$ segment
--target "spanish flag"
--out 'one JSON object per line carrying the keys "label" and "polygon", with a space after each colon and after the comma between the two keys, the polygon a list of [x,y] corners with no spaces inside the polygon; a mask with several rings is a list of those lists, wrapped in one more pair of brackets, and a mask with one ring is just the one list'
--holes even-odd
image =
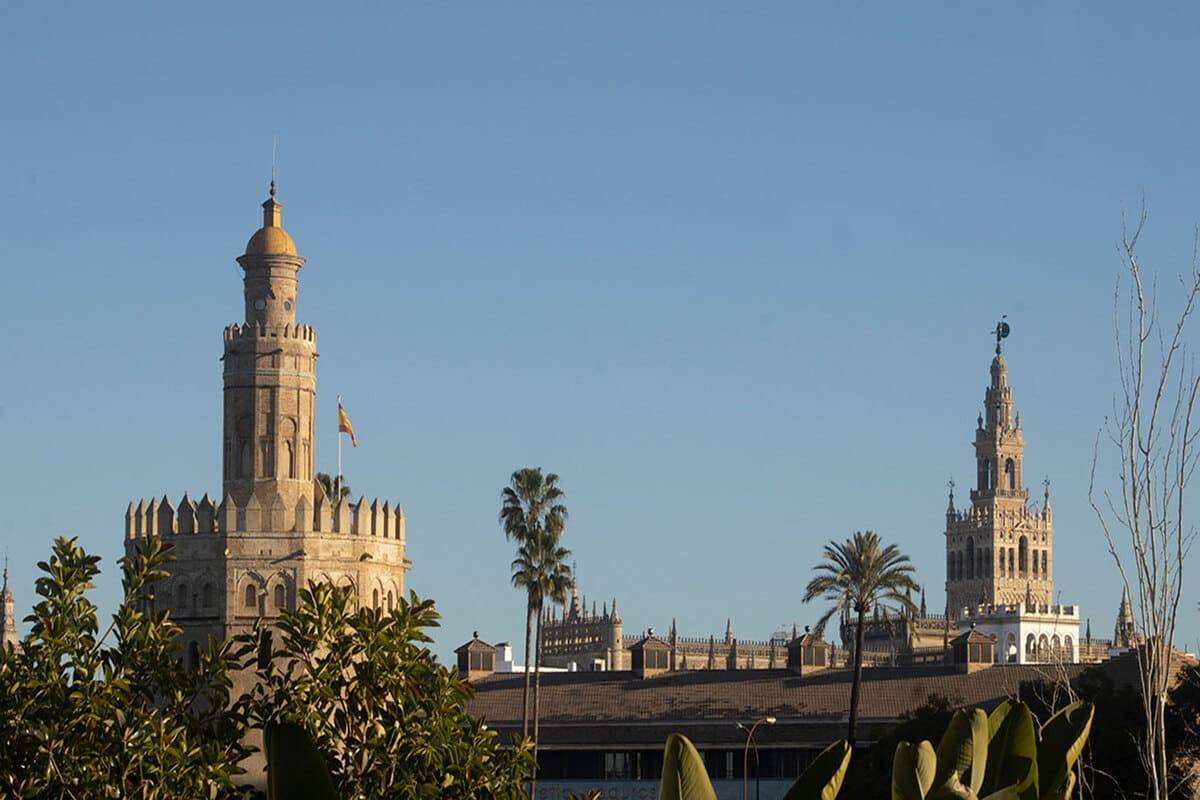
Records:
{"label": "spanish flag", "polygon": [[343,407],[339,396],[338,403],[338,429],[339,433],[344,433],[349,434],[353,447],[357,447],[357,443],[353,427]]}

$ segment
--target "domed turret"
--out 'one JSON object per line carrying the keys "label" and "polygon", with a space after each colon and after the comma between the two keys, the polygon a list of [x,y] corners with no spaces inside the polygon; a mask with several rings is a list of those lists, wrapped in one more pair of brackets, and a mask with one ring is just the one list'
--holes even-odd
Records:
{"label": "domed turret", "polygon": [[281,255],[294,256],[298,254],[295,244],[291,237],[281,226],[281,204],[276,200],[274,180],[271,181],[270,196],[262,205],[264,211],[263,226],[254,233],[247,244],[245,255]]}

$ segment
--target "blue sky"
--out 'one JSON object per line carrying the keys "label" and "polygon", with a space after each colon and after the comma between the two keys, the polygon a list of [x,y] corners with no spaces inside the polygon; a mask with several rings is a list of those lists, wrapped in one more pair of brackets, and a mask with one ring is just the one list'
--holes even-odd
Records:
{"label": "blue sky", "polygon": [[[943,603],[945,481],[971,482],[973,422],[982,402],[995,318],[1010,315],[1009,368],[1028,443],[1025,473],[1035,495],[1049,475],[1056,515],[1056,580],[1064,601],[1081,603],[1098,636],[1110,633],[1120,589],[1085,494],[1093,443],[1116,388],[1110,324],[1121,215],[1145,198],[1151,215],[1141,255],[1166,283],[1187,265],[1200,208],[1195,187],[1200,111],[1193,99],[1198,11],[1190,6],[906,4],[837,9],[800,4],[381,4],[348,10],[300,3],[49,7],[20,1],[0,7],[0,265],[6,290],[0,294],[0,505],[18,607],[33,603],[33,565],[64,532],[106,559],[100,605],[114,606],[124,509],[130,497],[219,490],[221,329],[241,314],[239,255],[258,222],[276,134],[284,223],[309,261],[301,273],[298,318],[317,327],[320,344],[318,469],[335,468],[335,394],[342,393],[363,445],[345,458],[354,490],[402,501],[408,512],[412,589],[436,599],[446,618],[437,646],[443,656],[477,629],[488,640],[521,637],[522,599],[506,582],[511,550],[495,522],[500,490],[513,468],[537,463],[560,474],[573,517],[567,536],[588,601],[618,597],[628,630],[678,623],[687,635],[719,634],[729,616],[738,637],[763,638],[779,625],[816,619],[799,601],[822,542],[870,527],[911,553],[935,608]],[[1189,590],[1180,640],[1194,644],[1200,629]]]}

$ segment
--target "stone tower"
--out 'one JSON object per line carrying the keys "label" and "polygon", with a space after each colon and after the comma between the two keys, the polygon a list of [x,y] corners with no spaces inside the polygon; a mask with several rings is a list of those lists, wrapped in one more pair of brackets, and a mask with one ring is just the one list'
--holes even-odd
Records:
{"label": "stone tower", "polygon": [[6,557],[3,573],[3,584],[0,590],[0,600],[2,604],[2,633],[0,633],[0,647],[19,647],[19,640],[15,624],[14,599],[8,584],[8,570]]}
{"label": "stone tower", "polygon": [[244,272],[244,321],[225,328],[223,351],[223,479],[219,502],[204,494],[198,502],[185,493],[176,506],[165,496],[128,504],[125,522],[126,552],[133,553],[145,536],[155,533],[174,546],[176,559],[170,566],[170,575],[156,587],[155,603],[171,608],[172,618],[182,629],[181,644],[192,661],[210,636],[219,639],[250,630],[259,618],[271,619],[296,603],[297,591],[311,582],[330,582],[352,590],[361,604],[391,609],[403,596],[406,569],[406,518],[399,504],[383,501],[332,502],[314,478],[316,336],[311,327],[296,323],[299,270],[304,264],[290,235],[281,227],[281,210],[272,180],[270,195],[263,205],[263,225],[252,236],[238,262]]}
{"label": "stone tower", "polygon": [[1053,588],[1053,533],[1048,481],[1041,508],[1029,505],[1029,493],[1023,484],[1024,441],[1019,414],[1014,414],[1013,397],[1000,340],[1008,333],[1008,325],[1000,322],[983,413],[978,417],[974,443],[977,471],[976,487],[970,491],[970,507],[960,511],[954,506],[953,483],[946,515],[947,593],[949,615],[957,620],[966,606],[1032,603],[1036,605],[1050,604]]}
{"label": "stone tower", "polygon": [[224,348],[224,394],[223,491],[243,506],[252,494],[265,507],[278,498],[290,513],[303,498],[311,509],[313,501],[313,458],[316,350],[313,329],[296,323],[298,272],[304,263],[288,233],[281,226],[281,207],[272,182],[269,198],[263,204],[263,226],[253,234],[238,261],[244,271],[244,325],[226,329]]}

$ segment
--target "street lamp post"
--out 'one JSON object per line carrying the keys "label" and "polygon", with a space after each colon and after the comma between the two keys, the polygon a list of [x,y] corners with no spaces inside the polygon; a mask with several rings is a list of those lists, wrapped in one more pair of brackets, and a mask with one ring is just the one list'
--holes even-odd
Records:
{"label": "street lamp post", "polygon": [[736,723],[736,727],[747,733],[747,741],[744,749],[743,772],[743,800],[748,800],[748,760],[750,748],[753,743],[756,760],[756,800],[758,800],[759,792],[758,758],[757,745],[753,738],[756,730],[761,724],[774,725],[776,721],[775,716],[768,716],[755,722],[748,728],[741,722]]}

